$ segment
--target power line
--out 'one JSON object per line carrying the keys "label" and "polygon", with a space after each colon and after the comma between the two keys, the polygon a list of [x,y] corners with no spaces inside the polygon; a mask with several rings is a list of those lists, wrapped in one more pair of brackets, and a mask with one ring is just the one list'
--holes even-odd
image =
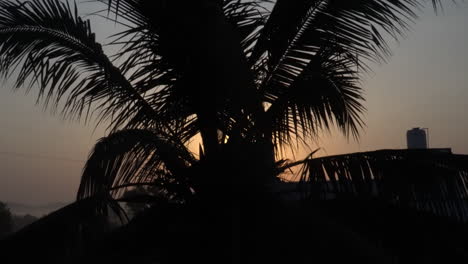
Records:
{"label": "power line", "polygon": [[86,161],[82,160],[74,159],[69,158],[57,157],[52,156],[35,154],[27,153],[12,152],[4,151],[0,151],[0,155],[7,156],[12,156],[21,158],[34,159],[53,160],[69,162],[79,163],[83,163]]}

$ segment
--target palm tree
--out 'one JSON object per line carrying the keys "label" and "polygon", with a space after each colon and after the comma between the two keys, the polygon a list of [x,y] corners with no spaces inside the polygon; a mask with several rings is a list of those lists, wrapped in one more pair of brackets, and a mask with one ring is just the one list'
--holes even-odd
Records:
{"label": "palm tree", "polygon": [[[418,213],[408,208],[424,209],[424,198],[445,195],[458,199],[466,197],[464,157],[428,152],[389,151],[313,159],[312,154],[303,160],[292,162],[280,159],[282,151],[317,136],[323,131],[336,126],[347,136],[357,137],[362,124],[363,100],[359,80],[371,61],[383,61],[391,54],[385,37],[398,38],[416,18],[416,12],[425,0],[362,0],[348,1],[314,0],[289,1],[231,0],[168,1],[164,0],[101,0],[107,11],[107,17],[125,28],[111,43],[121,49],[111,60],[96,39],[89,22],[78,15],[77,8],[58,0],[35,0],[19,2],[1,0],[0,5],[0,72],[4,78],[15,76],[15,88],[39,88],[39,99],[47,106],[60,109],[65,117],[81,119],[95,118],[99,124],[107,123],[109,134],[95,145],[85,166],[76,202],[46,217],[10,238],[9,246],[37,245],[46,236],[52,241],[36,251],[44,253],[46,246],[55,253],[48,260],[60,262],[85,256],[115,261],[135,260],[177,263],[204,259],[209,254],[234,263],[265,260],[303,263],[310,254],[294,254],[295,250],[318,249],[311,254],[340,259],[334,252],[339,249],[344,255],[361,260],[392,260],[386,256],[402,256],[401,252],[384,252],[383,248],[399,248],[395,246],[377,246],[375,232],[345,227],[332,212],[380,210],[385,215],[401,215],[416,222],[421,219],[439,223],[443,220]],[[277,189],[283,172],[298,166],[302,182],[309,182],[299,192],[309,201],[302,203],[284,201]],[[320,202],[320,197],[328,187],[345,194],[358,194],[361,200],[353,206]],[[414,163],[419,168],[430,168],[431,182],[422,186],[401,179],[402,172],[411,176]],[[128,222],[121,202],[142,202],[153,206]],[[282,239],[297,239],[296,230],[302,230],[311,243],[283,247],[281,254],[272,251]],[[106,223],[110,211],[122,218],[123,226],[110,232]],[[128,189],[151,185],[152,195],[123,195]],[[276,227],[288,216],[297,221],[298,228]],[[202,139],[197,154],[187,146],[197,135]],[[462,217],[466,209],[458,204],[451,207]],[[151,243],[142,243],[141,236],[155,236]],[[441,4],[434,0],[432,4],[437,8]],[[374,194],[380,198],[376,201],[370,198]],[[324,227],[319,230],[308,225]]]}

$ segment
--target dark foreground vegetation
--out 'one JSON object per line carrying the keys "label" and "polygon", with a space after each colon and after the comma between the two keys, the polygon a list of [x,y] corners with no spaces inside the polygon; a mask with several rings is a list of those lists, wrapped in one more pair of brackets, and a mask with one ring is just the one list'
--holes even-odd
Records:
{"label": "dark foreground vegetation", "polygon": [[[378,151],[315,159],[313,153],[298,162],[281,159],[281,152],[317,137],[321,132],[337,126],[346,136],[357,136],[362,125],[363,99],[359,81],[371,61],[384,61],[390,53],[386,38],[398,38],[411,25],[425,0],[367,0],[345,1],[328,0],[268,1],[202,0],[196,1],[168,0],[102,0],[104,11],[99,13],[125,28],[111,42],[120,50],[111,60],[96,39],[89,22],[79,16],[77,8],[57,0],[15,2],[0,0],[0,74],[16,79],[15,87],[39,89],[39,101],[68,117],[87,120],[93,117],[108,127],[109,134],[96,144],[85,166],[76,202],[45,217],[1,241],[2,263],[40,262],[45,263],[307,263],[315,262],[398,263],[449,263],[466,261],[466,197],[467,157],[429,150]],[[292,169],[301,183],[288,191],[283,175]],[[132,219],[126,215],[125,203],[143,205]],[[197,153],[187,146],[198,136],[201,140]],[[118,226],[109,223],[115,216],[121,220]],[[147,190],[128,195],[135,188]],[[431,2],[437,9],[442,1]]]}

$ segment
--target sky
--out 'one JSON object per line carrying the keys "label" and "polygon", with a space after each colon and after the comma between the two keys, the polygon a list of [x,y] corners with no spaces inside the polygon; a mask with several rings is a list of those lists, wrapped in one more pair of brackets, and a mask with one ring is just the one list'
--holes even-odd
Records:
{"label": "sky", "polygon": [[[365,94],[367,111],[363,116],[366,125],[361,132],[359,141],[344,138],[339,132],[324,133],[317,142],[310,142],[310,148],[298,151],[296,158],[302,158],[309,150],[322,149],[316,154],[321,156],[381,149],[395,149],[406,148],[406,130],[416,126],[429,128],[429,147],[450,147],[455,153],[468,154],[468,120],[465,114],[468,108],[468,25],[468,2],[457,4],[448,4],[442,13],[436,15],[428,9],[421,16],[408,35],[398,43],[392,42],[394,54],[385,65],[371,64],[373,71],[363,77],[362,84]],[[95,129],[94,125],[63,120],[36,104],[34,91],[25,96],[24,91],[12,92],[9,83],[0,84],[0,201],[6,201],[33,204],[73,201],[77,190],[83,165],[96,140],[105,135],[104,128]],[[93,17],[93,28],[99,40],[105,42],[105,37],[115,30],[115,25]],[[83,14],[91,11],[96,7],[89,4],[79,6]]]}

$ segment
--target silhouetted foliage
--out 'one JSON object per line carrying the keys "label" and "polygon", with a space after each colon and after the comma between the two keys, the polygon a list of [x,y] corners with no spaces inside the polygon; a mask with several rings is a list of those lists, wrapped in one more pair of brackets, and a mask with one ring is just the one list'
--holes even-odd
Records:
{"label": "silhouetted foliage", "polygon": [[2,202],[0,202],[0,238],[5,236],[10,233],[13,229],[13,225],[11,212],[10,211],[6,204]]}
{"label": "silhouetted foliage", "polygon": [[302,172],[302,181],[310,184],[304,186],[304,194],[313,199],[335,199],[343,196],[347,198],[355,196],[366,197],[379,197],[390,203],[406,207],[411,207],[420,211],[427,211],[442,216],[450,217],[463,222],[468,222],[468,204],[466,200],[468,196],[468,190],[466,184],[468,180],[468,164],[466,155],[455,155],[444,149],[417,149],[413,150],[384,150],[369,152],[348,154],[307,160]]}
{"label": "silhouetted foliage", "polygon": [[38,220],[38,218],[34,216],[27,214],[25,215],[13,215],[12,217],[13,227],[13,231],[17,231],[29,225]]}
{"label": "silhouetted foliage", "polygon": [[[127,263],[131,261],[173,263],[201,262],[264,263],[308,263],[312,260],[326,259],[330,262],[387,263],[412,261],[417,254],[450,254],[454,259],[463,260],[467,251],[462,239],[450,230],[437,230],[436,225],[445,225],[451,221],[411,209],[408,195],[447,197],[466,200],[465,167],[444,166],[444,162],[466,162],[466,157],[421,152],[425,162],[417,162],[413,170],[408,152],[370,153],[315,159],[311,155],[302,161],[292,162],[281,160],[281,151],[316,137],[323,131],[338,127],[345,136],[357,136],[362,125],[361,115],[364,110],[360,77],[368,69],[369,61],[384,61],[391,53],[386,38],[398,38],[413,22],[425,0],[358,0],[354,1],[318,0],[239,1],[235,0],[101,0],[107,12],[103,14],[125,28],[109,43],[120,48],[113,60],[109,59],[91,31],[90,23],[78,15],[77,8],[58,0],[33,0],[22,3],[0,0],[0,73],[3,77],[16,76],[16,87],[38,87],[39,101],[61,111],[66,118],[94,118],[109,125],[109,134],[95,145],[84,168],[76,202],[34,223],[6,241],[8,247],[32,248],[34,256],[50,262],[96,262]],[[295,166],[302,166],[302,179],[306,187],[292,191],[306,198],[304,202],[285,201],[277,191],[282,184],[282,173]],[[398,244],[396,236],[377,227],[386,225],[384,219],[393,219],[402,227],[406,218],[410,226],[394,232],[413,242],[428,241],[412,254],[407,243]],[[316,184],[325,180],[334,187],[335,196],[343,188],[350,188],[334,202],[317,200],[321,193]],[[123,202],[144,204],[147,208],[130,220],[121,206]],[[454,239],[451,243],[457,250],[447,246],[436,252],[427,244],[440,242],[439,235]],[[109,228],[109,209],[122,220],[122,226],[116,229]],[[125,196],[129,189],[146,186],[157,192]],[[198,135],[201,139],[198,154],[187,147]],[[352,215],[353,210],[363,218],[362,224]],[[37,248],[46,235],[51,241]],[[368,190],[373,184],[379,187],[375,193]],[[420,227],[416,223],[427,220],[431,223]],[[368,215],[373,210],[385,217]],[[430,172],[430,182],[421,176]],[[432,0],[435,8],[442,1]],[[432,236],[423,237],[425,230]],[[427,257],[435,262],[441,259]]]}

